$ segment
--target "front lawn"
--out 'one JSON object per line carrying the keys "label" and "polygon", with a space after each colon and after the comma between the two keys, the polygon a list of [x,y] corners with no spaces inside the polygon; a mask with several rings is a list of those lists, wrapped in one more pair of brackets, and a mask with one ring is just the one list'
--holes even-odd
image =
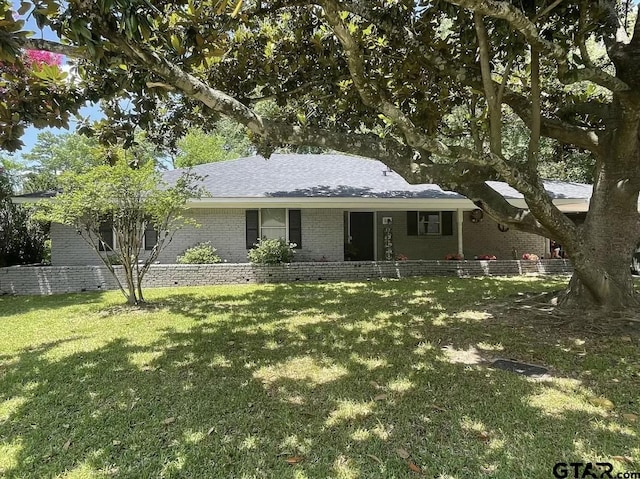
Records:
{"label": "front lawn", "polygon": [[[640,471],[640,344],[636,335],[592,324],[582,333],[573,321],[560,321],[505,306],[502,312],[495,304],[512,304],[518,292],[542,292],[560,287],[560,280],[518,279],[431,279],[346,283],[158,289],[146,292],[151,305],[140,309],[123,307],[119,293],[0,298],[0,478],[66,477],[175,478],[372,478],[433,477],[551,478],[555,462],[611,461],[618,471]],[[488,367],[487,360],[509,358],[551,367],[551,377],[543,381]]]}

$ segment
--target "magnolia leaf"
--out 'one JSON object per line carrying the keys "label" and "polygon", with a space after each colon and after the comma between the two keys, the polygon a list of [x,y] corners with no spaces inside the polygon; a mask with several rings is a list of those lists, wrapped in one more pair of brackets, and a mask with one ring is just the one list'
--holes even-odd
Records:
{"label": "magnolia leaf", "polygon": [[223,13],[227,5],[228,1],[229,0],[222,0],[219,4],[215,12],[217,16]]}
{"label": "magnolia leaf", "polygon": [[70,440],[69,438],[62,447],[63,451],[67,451],[69,448],[72,442],[71,438]]}
{"label": "magnolia leaf", "polygon": [[616,461],[630,464],[634,462],[633,458],[629,456],[623,456],[617,455],[615,456],[611,456],[611,459]]}
{"label": "magnolia leaf", "polygon": [[422,472],[421,468],[411,461],[410,461],[407,463],[410,470],[416,473],[422,473]]}
{"label": "magnolia leaf", "polygon": [[22,1],[20,6],[18,10],[18,14],[20,15],[24,15],[31,9],[32,5],[30,2],[26,2]]}
{"label": "magnolia leaf", "polygon": [[168,425],[169,425],[175,422],[176,418],[174,417],[168,417],[170,418],[166,418],[163,422],[163,424]]}
{"label": "magnolia leaf", "polygon": [[403,459],[407,459],[410,457],[410,453],[404,449],[402,448],[397,448],[396,451],[397,455]]}
{"label": "magnolia leaf", "polygon": [[622,415],[624,419],[625,419],[630,422],[637,422],[638,416],[635,414],[630,413],[626,413]]}
{"label": "magnolia leaf", "polygon": [[614,403],[608,399],[603,397],[600,397],[596,398],[592,398],[588,401],[593,405],[605,409],[610,410],[614,408]]}
{"label": "magnolia leaf", "polygon": [[293,465],[302,462],[303,458],[300,456],[290,456],[292,457],[287,457],[285,460],[287,463]]}
{"label": "magnolia leaf", "polygon": [[231,15],[234,18],[238,15],[241,9],[243,2],[243,0],[238,0],[236,5]]}

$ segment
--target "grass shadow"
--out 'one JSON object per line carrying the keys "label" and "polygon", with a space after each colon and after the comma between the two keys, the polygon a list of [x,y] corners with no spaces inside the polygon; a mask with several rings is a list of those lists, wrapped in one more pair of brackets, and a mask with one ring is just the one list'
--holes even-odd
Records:
{"label": "grass shadow", "polygon": [[[0,454],[6,453],[0,471],[7,478],[30,477],[351,477],[416,477],[408,463],[418,465],[428,477],[549,477],[556,461],[628,455],[638,461],[637,428],[621,415],[638,410],[633,395],[639,385],[632,347],[609,351],[606,337],[601,345],[580,342],[581,338],[541,335],[516,321],[506,324],[487,315],[485,305],[518,289],[542,290],[551,286],[529,281],[413,280],[363,283],[274,285],[262,287],[204,288],[154,292],[156,307],[132,313],[113,310],[108,301],[69,342],[47,342],[6,354],[0,374]],[[549,364],[560,378],[543,382],[488,368],[474,360],[473,351],[479,356],[504,355]],[[101,335],[94,344],[81,335]],[[615,406],[596,401],[606,395]]]}

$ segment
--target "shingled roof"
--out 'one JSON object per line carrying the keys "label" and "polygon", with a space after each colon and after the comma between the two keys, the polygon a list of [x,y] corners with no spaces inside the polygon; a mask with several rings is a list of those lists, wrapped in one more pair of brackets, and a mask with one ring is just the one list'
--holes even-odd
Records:
{"label": "shingled roof", "polygon": [[[335,154],[274,154],[268,159],[257,156],[195,166],[191,170],[204,178],[202,185],[213,198],[315,198],[402,198],[465,199],[457,193],[444,190],[434,184],[409,185],[401,176],[390,170],[380,161],[361,157]],[[545,187],[552,198],[589,199],[592,189],[591,185],[557,181],[545,181]],[[492,187],[508,199],[522,199],[523,195],[503,182],[487,182]],[[163,173],[165,180],[172,184],[185,170],[178,169]]]}

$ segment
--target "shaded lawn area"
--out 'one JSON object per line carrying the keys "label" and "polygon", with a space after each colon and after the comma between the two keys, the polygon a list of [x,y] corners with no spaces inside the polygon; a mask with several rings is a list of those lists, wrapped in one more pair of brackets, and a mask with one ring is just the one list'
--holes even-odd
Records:
{"label": "shaded lawn area", "polygon": [[[613,461],[617,471],[640,470],[640,362],[638,337],[624,333],[575,333],[530,315],[526,322],[516,314],[501,315],[488,309],[521,291],[540,292],[559,288],[563,280],[434,278],[369,282],[159,289],[147,291],[150,306],[139,310],[121,306],[122,299],[117,292],[39,297],[0,297],[0,477],[136,478],[157,477],[284,478],[521,477],[550,478],[553,465],[560,461]],[[488,367],[484,361],[500,357],[550,366],[551,379],[536,380]]]}

